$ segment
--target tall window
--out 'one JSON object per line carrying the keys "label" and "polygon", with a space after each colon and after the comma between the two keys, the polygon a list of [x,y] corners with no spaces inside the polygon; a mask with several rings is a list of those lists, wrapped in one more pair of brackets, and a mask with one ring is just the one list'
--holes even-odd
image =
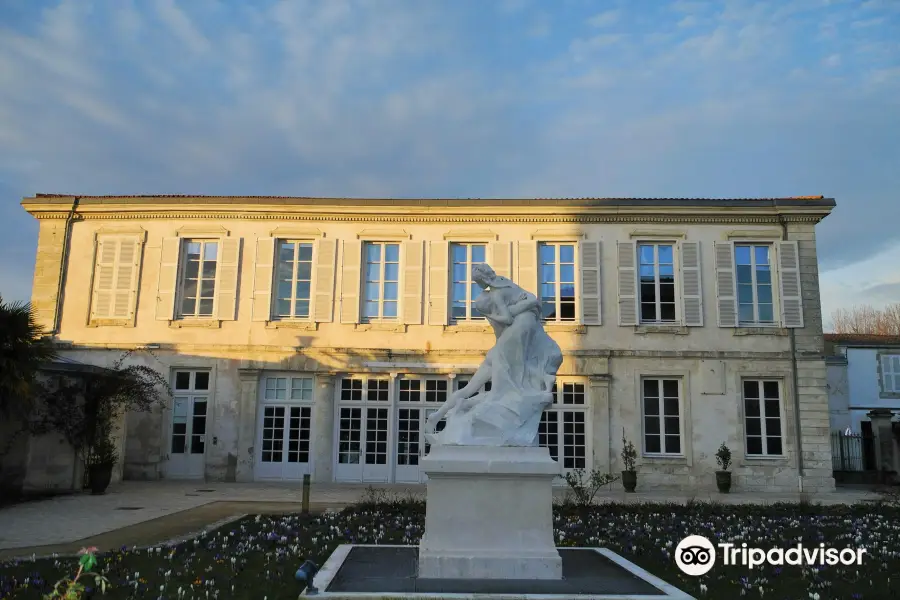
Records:
{"label": "tall window", "polygon": [[540,292],[543,318],[547,321],[574,321],[576,312],[575,307],[575,244],[541,243],[539,247],[541,292]]}
{"label": "tall window", "polygon": [[882,377],[882,393],[900,393],[900,355],[895,354],[891,355],[881,355]]}
{"label": "tall window", "polygon": [[395,319],[398,315],[399,251],[399,244],[395,243],[367,242],[365,246],[365,262],[364,316],[366,320],[374,319]]}
{"label": "tall window", "polygon": [[775,323],[773,297],[771,263],[771,245],[762,245],[735,244],[735,260],[739,315],[739,323],[743,325],[748,324],[771,324]]}
{"label": "tall window", "polygon": [[561,463],[564,470],[588,468],[588,459],[590,449],[586,427],[587,421],[587,406],[585,400],[585,387],[583,383],[573,382],[555,383],[551,391],[554,397],[553,404],[544,411],[538,433],[538,444],[549,449],[551,458]]}
{"label": "tall window", "polygon": [[743,384],[746,454],[750,456],[783,456],[783,443],[782,436],[780,384],[777,380],[745,380]]}
{"label": "tall window", "polygon": [[676,313],[674,261],[674,248],[673,244],[641,243],[638,247],[640,278],[640,322],[645,323],[671,323],[676,321]]}
{"label": "tall window", "polygon": [[485,262],[485,245],[479,244],[453,243],[450,248],[452,267],[452,288],[451,319],[457,321],[484,318],[474,307],[474,302],[480,293],[481,289],[472,279],[472,266]]}
{"label": "tall window", "polygon": [[683,454],[680,423],[680,391],[681,385],[678,379],[647,378],[642,381],[642,398],[644,445],[644,454],[679,455]]}
{"label": "tall window", "polygon": [[215,294],[218,245],[218,241],[196,240],[186,240],[184,246],[180,292],[181,300],[180,304],[181,310],[180,317],[208,317],[213,315]]}
{"label": "tall window", "polygon": [[313,244],[309,242],[279,241],[278,246],[276,276],[276,286],[275,317],[281,319],[302,319],[310,317],[310,303]]}

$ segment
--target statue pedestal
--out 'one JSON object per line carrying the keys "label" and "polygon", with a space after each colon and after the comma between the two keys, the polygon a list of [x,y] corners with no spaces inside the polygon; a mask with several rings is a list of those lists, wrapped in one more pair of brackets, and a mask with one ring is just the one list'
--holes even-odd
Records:
{"label": "statue pedestal", "polygon": [[554,543],[552,518],[552,481],[562,470],[550,457],[548,449],[541,447],[499,447],[438,445],[421,461],[420,468],[428,475],[425,531],[419,549],[419,578],[457,579],[562,579],[562,560]]}

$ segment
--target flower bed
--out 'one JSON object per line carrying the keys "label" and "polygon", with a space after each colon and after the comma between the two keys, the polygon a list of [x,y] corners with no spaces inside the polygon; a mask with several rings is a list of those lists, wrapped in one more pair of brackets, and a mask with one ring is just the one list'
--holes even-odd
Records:
{"label": "flower bed", "polygon": [[[555,531],[560,546],[607,547],[698,598],[827,599],[900,599],[900,510],[881,506],[829,507],[802,505],[739,506],[724,505],[610,504],[583,509],[572,505],[555,508]],[[423,533],[424,507],[419,501],[359,505],[339,513],[311,516],[291,515],[249,517],[172,548],[122,549],[98,555],[100,570],[111,582],[104,598],[277,600],[296,599],[301,587],[294,579],[294,572],[307,557],[321,565],[338,544],[346,543],[416,544]],[[749,571],[745,568],[717,565],[707,575],[695,578],[681,574],[671,556],[680,539],[692,534],[764,548],[796,546],[864,547],[868,550],[862,567],[826,566],[812,569],[798,566],[765,567]],[[0,564],[0,598],[37,599],[49,591],[54,582],[77,571],[78,558],[50,558]],[[100,597],[100,592],[89,587],[85,597]]]}

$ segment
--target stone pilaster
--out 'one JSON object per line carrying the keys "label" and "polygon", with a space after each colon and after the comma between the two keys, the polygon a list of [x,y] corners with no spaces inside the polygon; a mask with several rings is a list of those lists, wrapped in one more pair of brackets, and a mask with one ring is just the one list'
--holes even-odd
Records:
{"label": "stone pilaster", "polygon": [[895,467],[897,460],[895,454],[895,445],[891,421],[893,412],[889,409],[876,409],[865,414],[871,421],[874,440],[875,462],[883,483],[889,483],[896,472]]}
{"label": "stone pilaster", "polygon": [[320,483],[333,482],[333,462],[335,411],[335,373],[316,373],[316,385],[314,414],[313,421],[314,469],[311,480]]}
{"label": "stone pilaster", "polygon": [[239,368],[240,390],[238,417],[239,421],[238,425],[237,464],[235,474],[236,480],[240,482],[253,481],[253,469],[255,461],[256,428],[260,370],[253,368]]}
{"label": "stone pilaster", "polygon": [[605,473],[611,473],[612,466],[611,461],[611,443],[610,420],[609,391],[609,377],[605,375],[590,375],[589,380],[589,402],[591,403],[593,467]]}
{"label": "stone pilaster", "polygon": [[44,219],[39,220],[38,242],[33,283],[31,303],[35,313],[37,323],[48,332],[53,330],[58,326],[56,310],[63,254],[65,246],[66,228],[66,219]]}

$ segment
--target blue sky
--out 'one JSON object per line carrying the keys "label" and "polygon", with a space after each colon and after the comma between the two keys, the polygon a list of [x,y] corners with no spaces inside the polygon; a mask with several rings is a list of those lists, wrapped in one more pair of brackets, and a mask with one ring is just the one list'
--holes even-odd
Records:
{"label": "blue sky", "polygon": [[6,299],[28,299],[38,227],[18,204],[22,196],[38,193],[109,194],[201,194],[514,197],[523,196],[662,196],[743,197],[823,194],[837,198],[839,208],[818,228],[824,309],[900,299],[900,0],[722,0],[718,1],[456,0],[245,0],[2,0],[0,9],[0,293]]}

